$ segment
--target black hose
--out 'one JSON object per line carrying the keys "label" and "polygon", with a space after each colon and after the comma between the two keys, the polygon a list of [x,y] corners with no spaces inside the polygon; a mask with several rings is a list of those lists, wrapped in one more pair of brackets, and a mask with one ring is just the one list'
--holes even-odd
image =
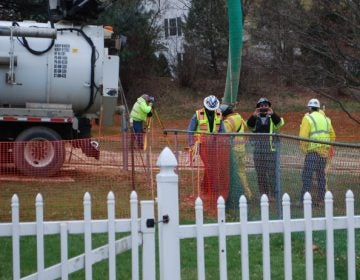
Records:
{"label": "black hose", "polygon": [[[22,40],[21,41],[18,37],[18,40],[22,46],[23,45],[31,54],[39,56],[47,52],[54,46],[55,40],[56,39],[52,39],[50,44],[45,50],[39,51],[33,49],[29,46],[28,42],[25,37],[21,37]],[[13,21],[12,26],[18,26],[20,25],[16,22],[14,22]],[[52,29],[53,27],[53,23],[51,23]]]}
{"label": "black hose", "polygon": [[90,97],[89,102],[87,106],[84,110],[85,113],[94,103],[94,87],[96,87],[95,80],[95,64],[96,60],[95,57],[96,49],[94,44],[90,37],[88,37],[82,29],[76,28],[60,28],[62,29],[58,29],[58,31],[76,31],[80,33],[85,39],[90,46],[91,48],[91,68]]}
{"label": "black hose", "polygon": [[[94,44],[90,37],[88,37],[82,29],[76,28],[61,28],[56,30],[61,32],[66,31],[71,31],[69,32],[75,31],[80,33],[91,47],[91,61],[90,59],[91,67],[90,88],[90,97],[89,102],[87,106],[84,110],[85,113],[94,103],[94,87],[96,87],[95,80],[95,65],[96,59],[95,55],[96,53],[96,49]],[[19,42],[31,53],[38,56],[43,54],[47,52],[54,46],[55,41],[53,38],[49,47],[46,49],[42,51],[38,51],[31,49],[25,37],[22,37],[22,41],[18,38]],[[13,22],[12,26],[19,26],[18,22]],[[53,27],[54,25],[51,21],[51,26]]]}

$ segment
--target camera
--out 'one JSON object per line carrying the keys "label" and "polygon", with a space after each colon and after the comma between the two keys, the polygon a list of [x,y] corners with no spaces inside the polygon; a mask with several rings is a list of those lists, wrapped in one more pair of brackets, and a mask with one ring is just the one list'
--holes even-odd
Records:
{"label": "camera", "polygon": [[260,108],[260,113],[267,113],[268,112],[268,108]]}

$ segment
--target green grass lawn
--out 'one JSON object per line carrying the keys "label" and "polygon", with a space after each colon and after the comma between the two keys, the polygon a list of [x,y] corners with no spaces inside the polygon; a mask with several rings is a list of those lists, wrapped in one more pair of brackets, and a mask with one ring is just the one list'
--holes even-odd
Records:
{"label": "green grass lawn", "polygon": [[[143,169],[139,168],[131,175],[131,170],[125,171],[120,168],[116,169],[110,169],[105,166],[93,166],[88,173],[84,168],[75,169],[68,171],[64,170],[62,175],[74,179],[70,181],[18,181],[2,180],[0,184],[1,188],[0,203],[0,222],[9,222],[11,218],[11,198],[13,194],[18,193],[20,202],[20,221],[35,221],[35,198],[37,193],[42,193],[44,200],[44,217],[46,221],[54,220],[83,219],[83,208],[82,201],[85,192],[90,192],[92,200],[92,215],[94,219],[106,218],[106,198],[109,191],[113,191],[116,199],[116,218],[124,218],[129,217],[129,200],[132,189],[131,180],[133,175],[139,200],[152,199],[152,190],[149,186],[147,177]],[[328,176],[329,189],[334,193],[334,215],[345,215],[345,194],[348,189],[354,190],[355,196],[355,213],[359,214],[360,209],[359,198],[356,194],[360,181],[360,173],[344,160],[357,158],[357,150],[338,148],[336,161],[342,160],[342,166],[338,162]],[[184,169],[179,171],[180,219],[190,221],[194,221],[194,205],[197,194],[197,170]],[[302,185],[300,157],[297,153],[296,165],[282,166],[281,173],[282,192],[290,195],[292,203],[298,200]],[[196,244],[194,239],[181,241],[182,279],[196,279]],[[36,269],[36,237],[21,237],[21,263],[22,275],[32,274]],[[228,237],[228,279],[241,279],[240,237]],[[335,248],[335,268],[337,279],[346,279],[346,231],[336,231]],[[206,257],[206,279],[219,279],[218,250],[217,238],[207,238],[205,243]],[[281,235],[271,235],[271,253],[272,279],[283,279],[283,244]],[[296,232],[293,236],[293,264],[294,279],[304,279],[305,266],[304,251],[304,235]],[[314,233],[314,243],[318,246],[314,253],[314,270],[316,275],[314,279],[323,279],[326,271],[326,261],[325,238],[324,233]],[[261,236],[250,237],[250,265],[251,279],[262,279],[262,267]],[[12,279],[11,264],[11,238],[0,238],[0,279]],[[247,169],[247,176],[256,197],[249,202],[249,220],[257,220],[260,216],[260,197],[257,184],[256,174],[251,161]],[[60,247],[59,236],[47,236],[45,240],[46,267],[59,263],[60,258]],[[119,278],[126,279],[131,279],[131,264],[130,251],[117,256],[117,267]],[[73,257],[83,252],[83,237],[71,235],[69,239],[69,256]],[[107,260],[94,265],[94,279],[102,279],[107,278],[108,270]],[[106,235],[93,235],[93,248],[106,244],[107,240]],[[290,142],[283,146],[282,154],[291,156],[293,151],[297,151]],[[298,218],[303,216],[303,209],[292,207],[292,218]],[[324,216],[324,207],[313,208],[313,216]],[[70,279],[84,279],[84,272],[80,271],[71,275]],[[272,203],[270,207],[270,219],[276,218],[276,205]],[[227,220],[232,221],[238,221],[238,210],[234,209],[235,215],[228,215]],[[215,219],[214,215],[205,212],[205,218]],[[357,230],[357,248],[359,248],[360,234]],[[359,258],[356,258],[357,270],[360,271]],[[158,172],[153,172],[153,181],[156,190],[155,176]],[[312,195],[317,195],[315,186]],[[201,181],[203,171],[199,172]],[[247,152],[251,157],[251,149]]]}
{"label": "green grass lawn", "polygon": [[[196,240],[192,238],[181,241],[181,279],[197,279],[196,246]],[[228,279],[241,279],[241,254],[240,237],[227,237],[227,257]],[[303,233],[293,233],[292,240],[293,279],[304,279],[305,271],[305,237]],[[284,279],[283,238],[281,234],[273,234],[270,239],[271,253],[271,279]],[[324,232],[314,232],[313,241],[317,248],[313,250],[314,262],[314,279],[326,279],[326,237]],[[22,237],[21,242],[21,275],[24,276],[36,272],[36,237]],[[219,279],[218,237],[210,237],[205,239],[205,265],[206,279]],[[346,239],[342,238],[347,235],[344,230],[336,230],[335,235],[335,267],[336,279],[347,279],[347,262]],[[262,237],[258,235],[249,238],[249,247],[250,279],[262,279]],[[0,256],[0,279],[12,279],[11,238],[0,238],[0,248],[2,248]],[[59,236],[46,236],[45,241],[45,267],[57,264],[60,260],[60,243]],[[117,275],[119,279],[131,279],[131,252],[129,251],[117,256]],[[78,235],[71,235],[69,239],[69,259],[84,252],[83,237]],[[93,266],[93,279],[108,279],[108,261],[103,261]],[[103,234],[93,235],[93,249],[107,243],[107,236]],[[84,270],[69,275],[69,279],[84,279]],[[360,247],[360,231],[356,230],[356,248]],[[356,261],[357,273],[357,278],[360,277],[360,261],[358,256]],[[156,276],[159,280],[159,272]]]}
{"label": "green grass lawn", "polygon": [[[106,174],[101,180],[102,184],[108,180],[109,184],[100,188],[96,185],[89,185],[79,179],[76,186],[71,183],[56,183],[51,186],[41,185],[34,182],[24,187],[22,183],[16,182],[7,185],[2,191],[0,208],[6,205],[1,214],[6,214],[7,220],[11,217],[10,206],[10,194],[20,193],[21,209],[22,216],[21,221],[34,221],[34,202],[35,194],[39,192],[43,193],[45,204],[45,220],[58,219],[63,220],[65,216],[74,219],[82,218],[82,199],[85,191],[89,191],[92,195],[93,209],[93,218],[106,218],[106,196],[109,190],[115,191],[117,210],[117,218],[128,217],[130,213],[124,213],[123,209],[129,210],[129,196],[131,189],[128,185],[115,185],[112,180],[115,176],[111,177]],[[357,190],[360,174],[345,172],[336,172],[329,175],[329,181],[334,188],[334,215],[345,215],[345,194],[348,189]],[[196,239],[191,239],[181,240],[181,267],[182,279],[197,279],[196,260]],[[194,204],[193,195],[196,190],[191,183],[191,170],[180,171],[180,194],[185,198],[188,194],[191,198],[190,203],[184,203],[184,199],[180,199],[180,208],[181,218],[191,222],[194,218]],[[21,237],[21,270],[23,276],[36,272],[36,237]],[[346,230],[337,230],[335,236],[335,263],[336,279],[347,279]],[[240,237],[227,237],[228,279],[241,279]],[[206,238],[205,247],[206,279],[219,279],[218,244],[216,237]],[[293,233],[293,279],[304,279],[305,268],[304,233]],[[281,234],[273,234],[271,238],[271,263],[272,279],[283,279],[283,242]],[[314,234],[314,244],[318,247],[314,252],[314,279],[323,279],[326,272],[326,261],[325,234],[320,232]],[[289,193],[292,202],[297,199],[301,188],[301,169],[284,168],[281,172],[283,191]],[[262,279],[262,265],[261,236],[254,236],[249,238],[250,266],[251,279]],[[12,279],[11,238],[0,238],[0,279]],[[46,236],[45,241],[45,267],[57,264],[60,260],[60,245],[59,236]],[[117,273],[121,279],[131,279],[131,252],[127,252],[117,256]],[[84,253],[83,236],[70,235],[69,240],[69,258]],[[94,279],[106,279],[108,274],[108,267],[107,260],[94,265],[93,270]],[[249,220],[257,220],[260,216],[260,204],[258,198],[250,201],[248,210]],[[93,249],[107,243],[107,236],[103,234],[98,234],[93,236]],[[253,190],[257,190],[255,170],[251,169],[247,172],[249,181],[251,181]],[[303,216],[303,209],[292,207],[292,218],[298,218]],[[149,190],[145,188],[138,188],[139,199],[150,196]],[[84,279],[84,270],[71,274],[70,279]],[[313,208],[313,216],[324,216],[324,208]],[[227,215],[227,221],[238,221],[238,210],[234,210],[235,215]],[[272,219],[276,218],[276,205],[270,204],[270,214]],[[360,247],[360,230],[357,230],[356,247]],[[68,193],[66,203],[59,198],[63,193]],[[359,278],[360,260],[357,256],[356,262]],[[359,203],[355,202],[355,213],[359,213]],[[9,195],[5,200],[5,193]],[[355,200],[359,199],[355,193]],[[141,173],[135,175],[141,177]]]}

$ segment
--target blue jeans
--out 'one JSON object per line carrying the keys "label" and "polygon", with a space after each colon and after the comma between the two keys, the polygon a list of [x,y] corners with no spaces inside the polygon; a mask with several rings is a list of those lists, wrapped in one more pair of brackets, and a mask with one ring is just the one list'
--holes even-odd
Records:
{"label": "blue jeans", "polygon": [[143,149],[143,132],[144,134],[143,125],[143,121],[133,121],[133,127],[135,138],[134,148]]}
{"label": "blue jeans", "polygon": [[313,173],[315,173],[317,177],[318,199],[320,201],[324,201],[324,198],[326,190],[326,180],[325,176],[326,158],[321,156],[315,152],[310,152],[306,154],[302,175],[303,186],[302,190],[300,200],[303,201],[303,197],[305,193],[311,191]]}

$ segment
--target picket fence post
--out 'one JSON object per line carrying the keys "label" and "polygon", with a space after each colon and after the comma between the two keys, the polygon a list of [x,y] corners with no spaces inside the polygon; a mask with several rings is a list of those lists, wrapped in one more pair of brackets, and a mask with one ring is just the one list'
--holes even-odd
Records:
{"label": "picket fence post", "polygon": [[283,212],[284,234],[283,238],[284,242],[284,272],[285,280],[289,280],[293,278],[292,273],[292,250],[291,243],[292,245],[291,238],[291,216],[290,203],[290,199],[289,194],[285,193],[282,198],[282,208],[283,206],[282,214]]}
{"label": "picket fence post", "polygon": [[331,192],[327,191],[325,195],[325,207],[326,229],[326,250],[327,272],[327,279],[329,280],[333,280],[335,279],[334,252],[334,238],[333,207],[333,197]]}
{"label": "picket fence post", "polygon": [[156,259],[155,250],[156,252],[155,243],[155,227],[146,225],[148,220],[154,220],[154,200],[148,201],[140,201],[141,207],[141,229],[143,242],[142,267],[142,280],[156,280]]}
{"label": "picket fence post", "polygon": [[15,193],[12,198],[11,206],[12,210],[12,236],[13,258],[13,279],[16,280],[20,279],[20,228],[19,207],[19,199],[18,197]]}
{"label": "picket fence post", "polygon": [[223,280],[227,279],[227,261],[226,256],[227,258],[226,237],[226,230],[225,209],[225,202],[224,197],[220,196],[217,201],[217,206],[218,224],[219,230],[218,234],[219,250],[220,280]]}
{"label": "picket fence post", "polygon": [[180,244],[178,230],[179,232],[179,218],[178,175],[174,172],[174,168],[178,165],[175,156],[169,148],[165,146],[158,159],[157,164],[160,168],[160,171],[156,178],[157,180],[158,207],[159,231],[159,248],[160,270],[160,279],[165,280],[169,279],[176,280],[180,280]]}
{"label": "picket fence post", "polygon": [[139,250],[138,246],[139,242],[138,233],[139,231],[137,219],[138,219],[138,199],[136,191],[132,191],[130,197],[130,204],[131,212],[130,210],[131,222],[131,236],[132,236],[131,240],[132,246],[131,245],[132,259],[132,280],[138,280],[139,278]]}
{"label": "picket fence post", "polygon": [[92,243],[91,216],[91,197],[89,192],[86,192],[83,199],[84,213],[84,236],[85,258],[85,279],[88,280],[92,279]]}
{"label": "picket fence post", "polygon": [[41,194],[39,192],[36,197],[36,228],[37,250],[37,267],[38,279],[44,279],[44,229],[43,225],[44,221],[43,216],[43,199]]}
{"label": "picket fence post", "polygon": [[239,215],[240,219],[241,245],[241,263],[242,279],[245,280],[249,280],[249,254],[248,233],[248,209],[246,197],[242,194],[239,200]]}
{"label": "picket fence post", "polygon": [[61,259],[61,279],[64,280],[68,280],[69,269],[68,260],[68,236],[67,232],[68,230],[68,226],[66,222],[61,222],[60,227],[60,235]]}
{"label": "picket fence post", "polygon": [[263,261],[263,279],[266,280],[270,280],[271,278],[270,254],[270,234],[269,213],[269,201],[267,195],[263,194],[261,197],[261,211],[262,233],[262,239],[263,245],[262,243],[263,249],[262,247],[263,253],[262,251]]}
{"label": "picket fence post", "polygon": [[198,280],[205,280],[205,267],[204,246],[204,231],[203,227],[204,223],[203,218],[203,203],[200,197],[199,196],[196,200],[195,204],[196,218],[196,232],[197,254],[197,264]]}
{"label": "picket fence post", "polygon": [[354,195],[352,191],[348,190],[346,193],[346,205],[347,227],[347,245],[348,275],[348,280],[355,280],[356,278],[356,266],[355,261],[356,257],[355,250],[355,231],[354,204]]}
{"label": "picket fence post", "polygon": [[109,263],[108,267],[109,271],[109,279],[111,280],[115,280],[116,278],[116,260],[115,243],[116,239],[115,222],[115,198],[114,194],[111,190],[108,194],[107,198],[108,216],[108,241],[109,259]]}
{"label": "picket fence post", "polygon": [[306,280],[312,280],[313,278],[313,236],[312,215],[312,200],[311,196],[309,192],[304,193],[304,199],[303,203],[304,207],[304,214],[305,230],[304,228],[305,236],[305,240],[306,270]]}

